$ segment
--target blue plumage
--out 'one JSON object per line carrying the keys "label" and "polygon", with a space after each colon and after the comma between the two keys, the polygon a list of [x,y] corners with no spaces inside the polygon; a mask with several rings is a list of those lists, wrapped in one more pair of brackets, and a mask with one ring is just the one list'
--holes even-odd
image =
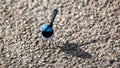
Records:
{"label": "blue plumage", "polygon": [[50,28],[48,24],[44,24],[42,27],[42,31],[51,32],[53,31],[52,28],[51,26]]}

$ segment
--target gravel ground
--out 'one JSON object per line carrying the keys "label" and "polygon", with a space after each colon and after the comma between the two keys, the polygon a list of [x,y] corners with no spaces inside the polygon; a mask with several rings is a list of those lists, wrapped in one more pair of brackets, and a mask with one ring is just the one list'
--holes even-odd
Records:
{"label": "gravel ground", "polygon": [[[0,68],[120,68],[120,0],[0,0]],[[54,24],[53,28],[55,32],[53,38],[51,38],[47,40],[42,39],[40,29],[43,24],[49,22],[52,12],[56,7],[59,11],[58,14],[54,22]]]}

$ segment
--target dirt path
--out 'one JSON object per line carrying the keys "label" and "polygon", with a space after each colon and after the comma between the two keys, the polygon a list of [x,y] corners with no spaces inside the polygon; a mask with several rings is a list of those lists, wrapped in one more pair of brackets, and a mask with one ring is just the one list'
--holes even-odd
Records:
{"label": "dirt path", "polygon": [[[120,0],[0,0],[0,68],[120,68]],[[46,40],[43,40],[41,34],[40,29],[43,24],[49,22],[50,18],[50,16],[56,7],[59,11],[53,24],[54,33],[54,37],[50,39]]]}

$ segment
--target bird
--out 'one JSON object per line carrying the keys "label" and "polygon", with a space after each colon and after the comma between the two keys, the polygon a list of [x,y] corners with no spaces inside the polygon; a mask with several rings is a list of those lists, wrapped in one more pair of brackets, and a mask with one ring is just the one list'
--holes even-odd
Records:
{"label": "bird", "polygon": [[50,38],[54,33],[54,31],[52,27],[53,27],[53,23],[58,12],[58,9],[54,9],[53,14],[52,12],[51,20],[49,24],[47,23],[43,25],[41,29],[42,35],[44,38]]}

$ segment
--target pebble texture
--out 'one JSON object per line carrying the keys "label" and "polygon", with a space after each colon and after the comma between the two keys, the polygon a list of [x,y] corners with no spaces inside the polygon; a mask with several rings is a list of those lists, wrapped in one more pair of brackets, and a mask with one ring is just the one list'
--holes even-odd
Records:
{"label": "pebble texture", "polygon": [[[120,0],[0,0],[0,68],[120,68]],[[55,33],[53,37],[49,39],[46,40],[42,38],[40,30],[41,26],[45,23],[48,23],[51,17],[52,12],[56,7],[59,11],[54,22],[53,28]]]}

